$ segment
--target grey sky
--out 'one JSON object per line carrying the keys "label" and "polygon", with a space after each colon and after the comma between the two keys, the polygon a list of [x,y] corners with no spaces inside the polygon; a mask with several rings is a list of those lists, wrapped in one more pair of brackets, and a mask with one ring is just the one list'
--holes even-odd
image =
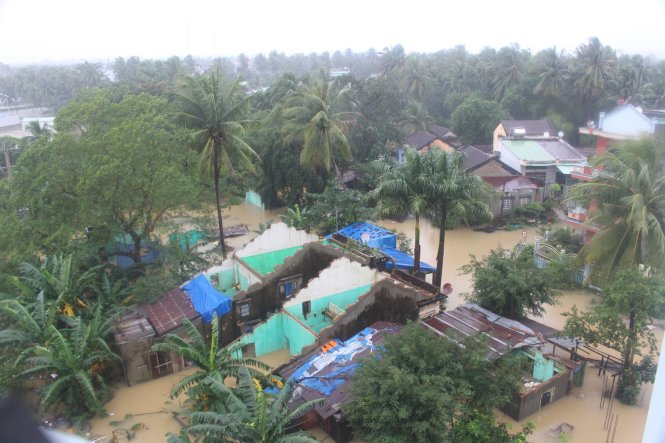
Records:
{"label": "grey sky", "polygon": [[401,1],[345,0],[328,1],[304,0],[248,0],[244,1],[206,0],[175,1],[171,0],[0,0],[0,62],[12,64],[47,61],[111,60],[117,57],[165,58],[172,55],[217,56],[264,53],[275,50],[289,54],[344,50],[364,51],[372,47],[378,50],[401,42],[407,52],[432,52],[461,44],[474,53],[486,46],[498,48],[514,42],[535,52],[555,45],[570,52],[593,35],[623,53],[639,53],[665,59],[665,0],[553,0],[549,1],[529,0],[478,1],[406,0]]}

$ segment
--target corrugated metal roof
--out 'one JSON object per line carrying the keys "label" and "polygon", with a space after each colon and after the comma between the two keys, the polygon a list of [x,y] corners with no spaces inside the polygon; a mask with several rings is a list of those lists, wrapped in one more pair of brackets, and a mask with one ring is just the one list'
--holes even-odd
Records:
{"label": "corrugated metal roof", "polygon": [[199,315],[194,308],[189,297],[179,286],[164,294],[154,303],[143,305],[139,307],[150,322],[157,334],[160,336],[180,326],[183,318],[192,319],[197,318]]}
{"label": "corrugated metal roof", "polygon": [[525,160],[528,162],[555,162],[556,158],[546,151],[537,141],[529,140],[510,140],[504,139],[501,143],[501,150],[508,149],[520,160]]}
{"label": "corrugated metal roof", "polygon": [[531,139],[503,139],[501,142],[501,149],[508,149],[520,160],[547,165],[554,165],[562,163],[570,163],[575,164],[587,160],[582,154],[573,147],[561,139],[553,138],[549,138],[537,139],[533,138]]}
{"label": "corrugated metal roof", "polygon": [[427,327],[440,335],[444,335],[456,342],[460,343],[466,339],[481,334],[487,336],[489,340],[490,353],[489,358],[496,358],[506,354],[517,348],[544,343],[543,330],[557,331],[530,319],[530,326],[538,324],[539,328],[535,330],[524,323],[497,315],[473,303],[468,303],[453,310],[443,312],[423,322]]}
{"label": "corrugated metal roof", "polygon": [[546,132],[552,135],[556,134],[554,129],[548,120],[544,119],[542,120],[502,120],[501,122],[507,135],[511,135],[510,130],[518,128],[523,128],[527,135],[537,135],[541,136]]}

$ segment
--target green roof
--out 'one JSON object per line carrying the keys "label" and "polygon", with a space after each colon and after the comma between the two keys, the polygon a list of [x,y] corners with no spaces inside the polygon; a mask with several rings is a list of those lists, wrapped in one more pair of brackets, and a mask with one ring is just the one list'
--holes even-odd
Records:
{"label": "green roof", "polygon": [[557,160],[545,150],[538,142],[530,140],[503,140],[502,145],[502,149],[507,148],[520,160],[525,160],[528,162],[554,162]]}

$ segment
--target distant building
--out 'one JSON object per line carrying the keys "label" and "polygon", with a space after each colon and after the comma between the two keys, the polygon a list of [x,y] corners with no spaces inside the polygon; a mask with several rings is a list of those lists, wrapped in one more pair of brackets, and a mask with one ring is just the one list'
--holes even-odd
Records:
{"label": "distant building", "polygon": [[435,148],[450,153],[455,152],[459,144],[457,137],[449,128],[436,125],[431,125],[427,131],[416,131],[405,138],[402,148],[398,149],[398,162],[402,163],[405,148],[410,148],[414,149],[420,153],[424,153],[431,149]]}
{"label": "distant building", "polygon": [[350,68],[346,67],[340,67],[336,68],[332,68],[329,70],[329,74],[331,78],[335,78],[340,77],[347,76],[351,74],[351,72]]}
{"label": "distant building", "polygon": [[555,130],[549,121],[545,119],[540,120],[501,120],[499,124],[495,129],[493,135],[493,150],[496,151],[500,150],[499,144],[501,139],[505,137],[510,137],[520,135],[528,137],[533,136],[538,136],[547,137],[555,135]]}

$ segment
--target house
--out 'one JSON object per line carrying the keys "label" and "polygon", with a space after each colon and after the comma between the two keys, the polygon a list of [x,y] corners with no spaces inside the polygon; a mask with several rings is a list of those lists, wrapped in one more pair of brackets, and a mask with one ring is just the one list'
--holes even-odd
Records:
{"label": "house", "polygon": [[337,442],[346,442],[351,440],[351,430],[341,411],[342,405],[349,401],[353,375],[360,360],[380,351],[387,335],[398,334],[404,327],[400,325],[378,320],[345,341],[338,339],[329,342],[306,353],[278,368],[275,372],[285,380],[291,380],[294,384],[294,392],[287,407],[294,409],[309,401],[321,399],[323,403],[307,414],[301,422],[303,427],[320,426]]}
{"label": "house", "polygon": [[494,155],[486,153],[472,145],[466,145],[458,150],[465,156],[463,166],[464,170],[480,177],[492,187],[494,191],[489,203],[490,210],[496,219],[506,215],[516,208],[534,202],[542,201],[542,192],[539,192],[539,187],[528,178],[519,174],[519,172],[504,164]]}
{"label": "house", "polygon": [[545,192],[552,184],[566,185],[572,172],[575,168],[585,164],[586,158],[578,151],[562,139],[557,137],[545,136],[531,137],[519,135],[500,138],[498,149],[500,161],[520,173],[528,177],[535,183],[545,188]]}
{"label": "house", "polygon": [[549,121],[545,119],[540,120],[501,120],[499,124],[493,133],[493,150],[498,152],[499,148],[500,140],[505,137],[511,137],[516,135],[520,135],[528,137],[535,136],[542,136],[547,137],[555,135],[555,130]]}
{"label": "house", "polygon": [[131,308],[131,312],[122,317],[115,325],[114,338],[123,362],[123,368],[126,382],[130,386],[140,382],[177,372],[187,367],[187,362],[179,356],[168,353],[152,351],[152,345],[161,341],[167,334],[174,333],[184,338],[186,330],[181,326],[183,318],[193,322],[203,332],[203,324],[212,322],[213,313],[221,317],[231,312],[232,300],[212,288],[204,276],[198,276],[190,281],[165,293],[152,303],[135,305]]}
{"label": "house", "polygon": [[430,149],[436,148],[450,153],[455,152],[456,147],[459,143],[455,134],[447,128],[436,125],[431,125],[427,131],[417,131],[411,134],[405,139],[403,148],[398,148],[398,162],[402,162],[403,155],[405,151],[404,147],[412,148],[421,153],[427,152]]}
{"label": "house", "polygon": [[523,357],[526,368],[522,378],[524,386],[503,409],[509,416],[519,421],[538,411],[543,407],[565,396],[576,386],[581,386],[584,378],[585,363],[572,360],[568,348],[560,346],[561,340],[554,337],[558,331],[533,320],[525,319],[517,321],[500,316],[473,303],[469,303],[450,311],[446,311],[423,321],[424,327],[453,342],[461,345],[465,339],[483,334],[487,339],[489,348],[488,359],[494,359],[509,355],[518,355]]}
{"label": "house", "polygon": [[[641,108],[627,103],[622,103],[614,109],[608,113],[600,112],[597,126],[593,121],[588,122],[587,127],[579,128],[579,133],[585,135],[593,137],[595,141],[595,148],[594,155],[599,155],[605,152],[608,146],[614,143],[626,140],[636,139],[642,136],[653,136],[665,138],[665,111],[645,111]],[[586,243],[601,228],[588,222],[588,212],[595,210],[594,202],[588,208],[576,202],[571,202],[566,213],[566,225],[576,233],[583,237]],[[581,183],[591,181],[597,173],[591,165],[586,163],[573,169],[571,176],[573,183]]]}

